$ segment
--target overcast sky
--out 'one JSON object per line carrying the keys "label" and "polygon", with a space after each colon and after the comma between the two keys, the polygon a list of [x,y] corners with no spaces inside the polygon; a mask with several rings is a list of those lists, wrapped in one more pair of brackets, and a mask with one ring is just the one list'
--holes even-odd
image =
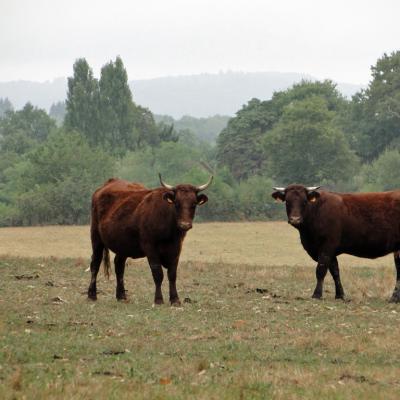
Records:
{"label": "overcast sky", "polygon": [[102,65],[120,55],[127,69],[130,80],[175,75],[225,71],[275,71],[308,73],[320,79],[330,78],[336,81],[366,84],[370,79],[370,68],[382,54],[400,49],[400,0],[363,1],[355,0],[197,0],[110,0],[0,0],[0,82],[19,79],[41,81],[71,75],[73,62],[80,57],[86,58],[97,76]]}

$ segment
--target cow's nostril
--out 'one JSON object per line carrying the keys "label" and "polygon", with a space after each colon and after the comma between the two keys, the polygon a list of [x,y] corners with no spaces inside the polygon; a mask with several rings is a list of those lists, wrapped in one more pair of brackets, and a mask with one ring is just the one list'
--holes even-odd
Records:
{"label": "cow's nostril", "polygon": [[301,217],[295,216],[293,216],[289,218],[289,222],[294,225],[297,225],[301,223]]}
{"label": "cow's nostril", "polygon": [[188,222],[179,222],[179,227],[184,230],[188,230],[192,228],[192,223]]}

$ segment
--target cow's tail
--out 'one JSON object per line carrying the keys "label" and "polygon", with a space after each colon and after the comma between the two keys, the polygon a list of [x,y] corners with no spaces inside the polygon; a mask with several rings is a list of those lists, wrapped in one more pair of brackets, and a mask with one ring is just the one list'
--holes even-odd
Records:
{"label": "cow's tail", "polygon": [[110,272],[111,268],[109,251],[108,248],[105,247],[103,253],[103,261],[104,275],[108,280],[110,277]]}

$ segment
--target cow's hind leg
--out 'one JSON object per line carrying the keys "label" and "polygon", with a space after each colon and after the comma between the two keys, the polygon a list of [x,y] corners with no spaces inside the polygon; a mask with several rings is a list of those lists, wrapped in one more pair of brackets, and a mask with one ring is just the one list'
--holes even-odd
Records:
{"label": "cow's hind leg", "polygon": [[400,251],[398,251],[394,253],[394,259],[396,270],[396,283],[392,296],[389,301],[391,302],[398,303],[400,302]]}
{"label": "cow's hind leg", "polygon": [[117,255],[116,255],[114,259],[116,278],[117,285],[116,286],[116,296],[117,300],[126,300],[126,294],[124,286],[124,273],[126,260],[127,258],[123,256]]}
{"label": "cow's hind leg", "polygon": [[313,293],[312,298],[320,299],[322,297],[323,289],[323,282],[328,270],[328,267],[330,263],[330,257],[325,255],[320,255],[318,258],[318,263],[316,269],[316,274],[317,284]]}
{"label": "cow's hind leg", "polygon": [[344,299],[344,291],[341,283],[339,269],[338,262],[336,257],[335,257],[329,262],[328,267],[331,275],[334,281],[335,285],[335,298],[338,299]]}
{"label": "cow's hind leg", "polygon": [[97,300],[97,289],[96,284],[97,276],[102,260],[103,256],[104,244],[100,241],[96,241],[98,242],[93,242],[93,250],[91,262],[90,264],[91,278],[90,284],[88,290],[88,298],[92,300]]}

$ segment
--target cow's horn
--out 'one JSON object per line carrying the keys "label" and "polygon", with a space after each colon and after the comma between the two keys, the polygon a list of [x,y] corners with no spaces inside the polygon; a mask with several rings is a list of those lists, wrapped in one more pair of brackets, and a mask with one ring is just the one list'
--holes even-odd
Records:
{"label": "cow's horn", "polygon": [[206,189],[211,183],[213,179],[213,175],[211,175],[208,182],[205,184],[198,186],[197,185],[197,190],[200,191],[202,191]]}
{"label": "cow's horn", "polygon": [[176,187],[167,184],[163,181],[160,173],[159,172],[159,177],[161,185],[166,188],[170,190],[174,190],[175,188]]}
{"label": "cow's horn", "polygon": [[273,187],[273,188],[275,191],[284,192],[285,191],[285,187]]}
{"label": "cow's horn", "polygon": [[322,186],[315,186],[313,187],[306,187],[306,190],[309,191],[313,191],[317,190]]}

